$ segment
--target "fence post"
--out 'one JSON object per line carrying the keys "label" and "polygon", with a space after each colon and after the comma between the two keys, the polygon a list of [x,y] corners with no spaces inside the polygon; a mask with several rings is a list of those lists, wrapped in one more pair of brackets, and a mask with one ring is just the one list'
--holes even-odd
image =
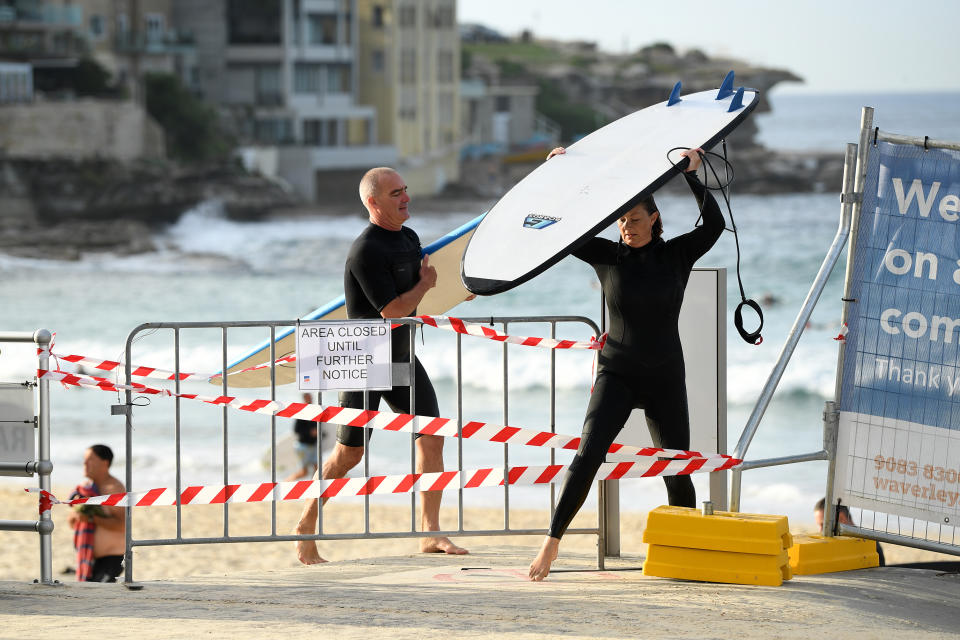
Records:
{"label": "fence post", "polygon": [[823,416],[823,447],[828,456],[828,466],[826,482],[822,529],[821,534],[826,537],[834,536],[836,511],[833,497],[834,487],[834,478],[836,467],[836,458],[839,416],[837,405],[834,401],[826,401]]}
{"label": "fence post", "polygon": [[[50,459],[49,380],[40,379],[38,383],[39,392],[38,439],[39,448],[38,463],[39,485],[42,490],[51,491],[50,475],[52,470],[52,463]],[[54,584],[52,577],[52,553],[51,536],[54,526],[49,509],[39,514],[38,530],[40,535],[41,583],[49,585]],[[39,349],[38,356],[39,369],[48,369],[52,334],[47,329],[39,329],[34,334],[34,341]]]}

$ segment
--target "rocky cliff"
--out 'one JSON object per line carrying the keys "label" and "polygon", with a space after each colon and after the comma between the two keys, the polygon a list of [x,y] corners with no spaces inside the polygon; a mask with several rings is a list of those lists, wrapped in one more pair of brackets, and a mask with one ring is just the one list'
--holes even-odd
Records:
{"label": "rocky cliff", "polygon": [[8,254],[71,259],[78,257],[81,251],[141,252],[153,249],[151,229],[176,221],[182,213],[201,202],[212,199],[222,200],[227,216],[240,219],[257,218],[275,209],[298,204],[297,198],[281,183],[231,168],[184,170],[163,162],[139,162],[125,163],[113,160],[77,160],[71,159],[17,160],[0,158],[0,250]]}

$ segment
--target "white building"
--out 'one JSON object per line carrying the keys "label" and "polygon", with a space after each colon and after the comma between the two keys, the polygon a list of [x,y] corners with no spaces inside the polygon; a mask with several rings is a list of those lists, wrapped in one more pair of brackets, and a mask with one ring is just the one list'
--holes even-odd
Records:
{"label": "white building", "polygon": [[271,166],[307,200],[341,199],[345,189],[353,193],[361,172],[373,166],[395,163],[397,156],[395,146],[377,141],[376,108],[358,104],[357,49],[358,32],[355,0],[174,0],[174,18],[178,27],[193,32],[198,56],[199,82],[206,100],[219,106],[228,115],[245,148],[243,156],[262,169]]}

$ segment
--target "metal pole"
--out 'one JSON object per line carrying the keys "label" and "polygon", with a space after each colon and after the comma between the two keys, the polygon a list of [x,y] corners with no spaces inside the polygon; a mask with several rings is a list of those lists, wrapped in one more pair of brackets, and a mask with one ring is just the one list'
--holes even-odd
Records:
{"label": "metal pole", "polygon": [[[598,493],[598,504],[599,516],[602,523],[601,539],[603,540],[603,555],[610,557],[620,557],[620,522],[619,480],[605,480],[600,482],[601,489]],[[600,335],[606,331],[606,313],[605,296],[601,291],[600,328]]]}
{"label": "metal pole", "polygon": [[[863,107],[861,115],[861,124],[859,146],[848,145],[848,150],[853,147],[856,152],[856,164],[850,168],[845,161],[844,184],[844,193],[848,192],[847,183],[852,180],[853,199],[851,217],[851,231],[848,246],[845,280],[841,311],[841,326],[846,327],[849,320],[851,305],[854,303],[851,296],[858,231],[866,178],[867,162],[871,146],[870,139],[873,127],[873,108]],[[837,443],[839,432],[839,409],[841,405],[846,345],[845,340],[839,343],[835,383],[834,402],[827,402],[824,414],[824,449],[829,452],[827,476],[826,480],[822,535],[832,536],[835,530],[836,508],[834,494],[835,483]]]}
{"label": "metal pole", "polygon": [[823,436],[823,445],[828,457],[828,467],[825,492],[825,499],[821,535],[832,538],[834,529],[834,522],[836,515],[836,508],[833,501],[834,479],[836,468],[836,458],[839,417],[838,405],[832,401],[826,401],[823,416],[824,431]]}
{"label": "metal pole", "polygon": [[[229,482],[229,423],[228,406],[223,406],[221,411],[222,413],[222,441],[223,485],[227,486]],[[227,352],[228,338],[228,328],[225,326],[221,328],[221,344],[222,354],[221,371],[226,372],[228,368]],[[225,500],[222,506],[223,518],[223,534],[225,538],[229,536],[229,502]],[[228,395],[228,376],[225,374],[221,376],[222,386],[222,395]]]}
{"label": "metal pole", "polygon": [[[841,312],[841,326],[845,326],[848,321],[851,302],[852,277],[856,250],[857,232],[862,204],[864,183],[866,179],[867,161],[871,145],[870,136],[873,123],[873,109],[865,106],[862,111],[859,147],[848,145],[848,149],[853,146],[857,154],[855,166],[848,166],[845,161],[844,192],[848,191],[846,187],[849,180],[853,180],[852,191],[854,195],[851,213],[851,233],[848,247],[845,283]],[[846,344],[843,340],[839,346],[834,401],[840,406],[842,391],[842,379]]]}
{"label": "metal pole", "polygon": [[[509,444],[503,443],[504,503],[504,530],[510,530],[510,495],[509,472]],[[502,406],[502,419],[504,425],[509,425],[509,417],[508,356],[507,344],[505,341],[502,346],[503,401]],[[504,334],[508,334],[508,322],[503,321],[503,330]]]}
{"label": "metal pole", "polygon": [[174,400],[175,418],[175,475],[176,497],[176,534],[178,539],[182,537],[182,444],[181,405],[180,355],[180,329],[174,329],[174,349],[175,391],[177,395]]}
{"label": "metal pole", "polygon": [[[457,468],[461,475],[464,469],[463,462],[463,439],[462,435],[463,419],[463,391],[462,386],[463,382],[462,371],[462,334],[457,333],[455,337],[456,341],[456,385],[457,407]],[[458,512],[457,519],[459,532],[464,531],[464,520],[463,516],[464,508],[464,491],[462,487],[458,491]]]}
{"label": "metal pole", "polygon": [[[776,363],[764,387],[732,455],[737,458],[743,458],[755,434],[790,359],[835,265],[843,251],[850,230],[853,194],[849,188],[851,181],[852,168],[855,162],[857,145],[848,144],[845,155],[844,188],[841,198],[842,205],[839,227],[796,319],[790,331]],[[731,480],[731,490],[730,511],[740,511],[741,472],[734,469]]]}
{"label": "metal pole", "polygon": [[[409,329],[408,338],[409,342],[408,351],[408,374],[409,378],[408,385],[408,398],[411,415],[416,415],[415,389],[416,355],[416,326],[408,322],[404,324]],[[415,433],[410,434],[410,473],[414,475],[417,471],[417,453]],[[411,509],[410,532],[417,531],[416,516],[417,492],[410,492]]]}
{"label": "metal pole", "polygon": [[[38,380],[39,394],[39,452],[38,459],[39,485],[41,489],[49,492],[51,488],[50,476],[52,469],[50,458],[50,423],[49,380]],[[53,584],[52,573],[52,554],[51,535],[54,528],[49,509],[39,514],[37,526],[40,536],[41,580],[42,584]],[[39,329],[34,334],[34,341],[39,349],[39,368],[46,370],[49,366],[50,346],[53,336],[47,329]]]}
{"label": "metal pole", "polygon": [[[125,488],[127,492],[133,492],[132,473],[132,435],[133,431],[132,422],[132,392],[129,388],[124,392],[125,404],[120,408],[125,416]],[[132,529],[133,508],[125,508],[125,541],[124,566],[124,584],[128,586],[134,584],[133,576]],[[128,335],[125,347],[125,382],[129,382],[132,378],[132,350],[133,338],[144,325],[140,325]]]}

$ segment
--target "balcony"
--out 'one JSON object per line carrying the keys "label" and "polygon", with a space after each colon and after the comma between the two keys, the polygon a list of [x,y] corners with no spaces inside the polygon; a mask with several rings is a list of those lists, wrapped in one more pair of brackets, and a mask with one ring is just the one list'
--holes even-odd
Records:
{"label": "balcony", "polygon": [[61,28],[83,28],[83,11],[81,6],[62,6],[45,5],[34,8],[21,8],[10,6],[0,6],[0,29],[24,29],[28,30],[40,28],[54,29]]}
{"label": "balcony", "polygon": [[120,32],[114,35],[114,43],[115,49],[118,53],[127,54],[137,53],[151,55],[164,55],[184,53],[195,48],[195,39],[192,33],[188,31],[169,30],[159,34],[151,33],[142,33]]}

